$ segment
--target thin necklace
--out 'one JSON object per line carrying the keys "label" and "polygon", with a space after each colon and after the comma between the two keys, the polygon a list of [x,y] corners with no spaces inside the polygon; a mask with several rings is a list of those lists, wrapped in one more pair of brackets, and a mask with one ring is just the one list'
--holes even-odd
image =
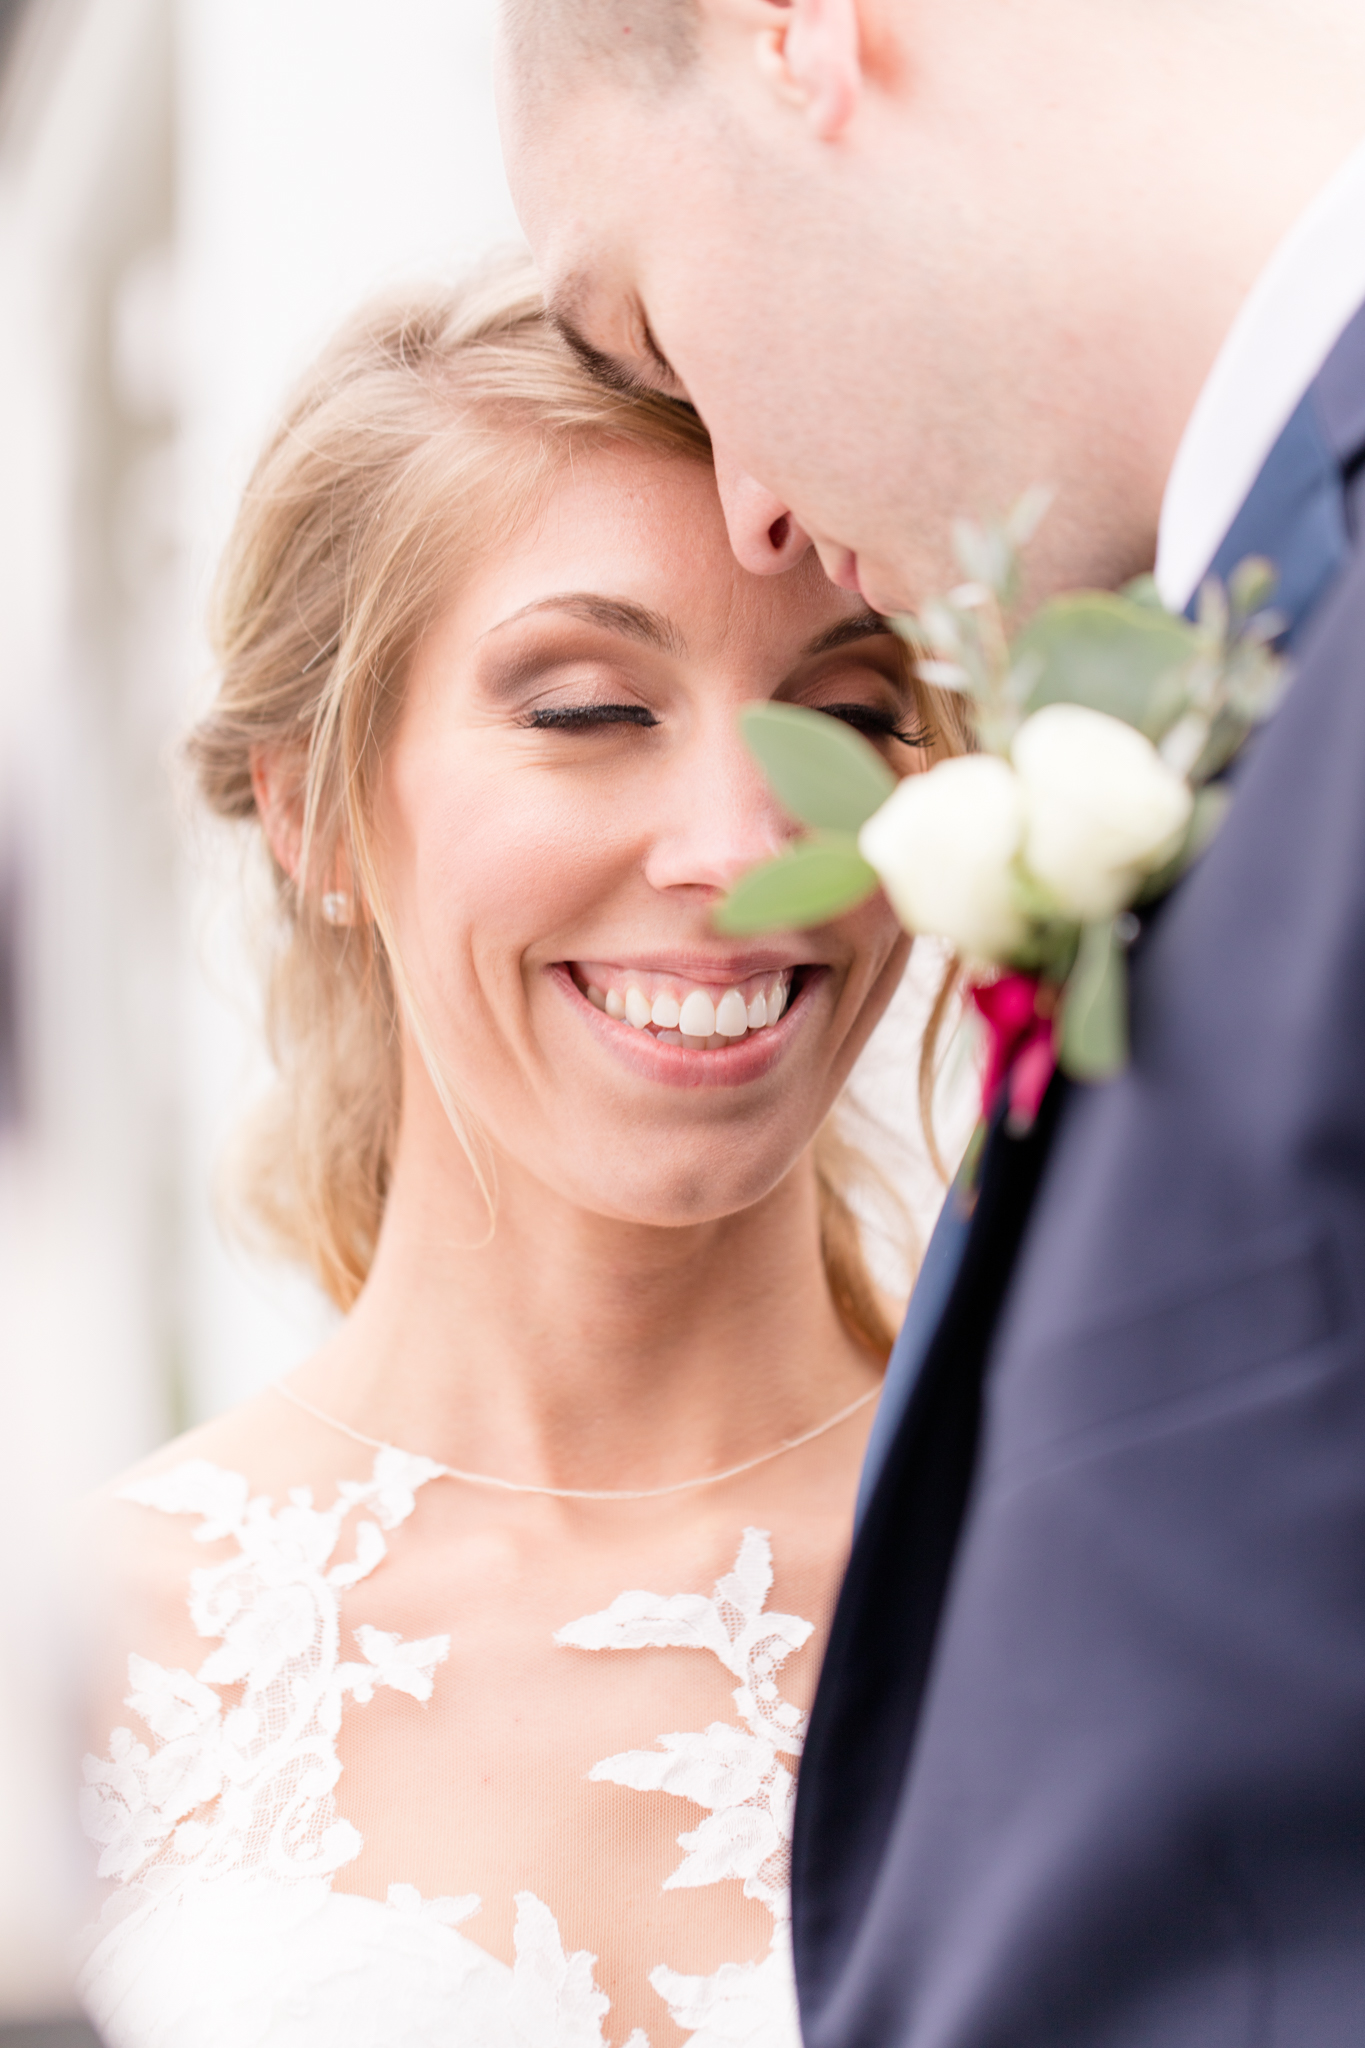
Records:
{"label": "thin necklace", "polygon": [[[753,1458],[719,1472],[657,1488],[612,1490],[576,1489],[530,1484],[437,1464],[436,1475],[508,1493],[585,1501],[645,1501],[713,1485],[735,1478],[823,1436],[875,1399],[882,1390],[877,1385],[813,1428]],[[279,1381],[273,1390],[308,1414],[360,1444],[377,1451],[393,1449],[392,1445],[360,1432],[325,1412]]]}

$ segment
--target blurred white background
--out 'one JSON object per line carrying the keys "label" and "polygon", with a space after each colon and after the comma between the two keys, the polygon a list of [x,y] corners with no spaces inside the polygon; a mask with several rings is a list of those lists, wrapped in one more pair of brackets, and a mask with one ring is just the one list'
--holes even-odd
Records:
{"label": "blurred white background", "polygon": [[[40,1730],[55,1722],[56,1665],[45,1637],[54,1511],[175,1429],[243,1397],[307,1349],[323,1313],[311,1289],[229,1253],[212,1222],[212,1162],[252,1075],[251,991],[192,836],[180,829],[165,757],[207,682],[199,626],[210,569],[252,455],[286,386],[340,314],[376,285],[465,261],[517,232],[499,163],[490,81],[491,0],[6,0],[0,6],[0,1062],[0,1374],[8,1458],[0,1491],[0,2018],[58,2005],[62,1972],[49,1932],[74,1845],[45,1824]],[[53,1694],[35,1699],[34,1674],[52,1671]]]}
{"label": "blurred white background", "polygon": [[[0,1378],[7,1459],[0,1509],[0,2020],[60,2007],[63,1973],[51,1932],[77,1853],[45,1804],[60,1751],[60,1663],[48,1635],[58,1510],[173,1431],[241,1399],[303,1355],[327,1313],[309,1285],[227,1249],[212,1217],[213,1164],[257,1068],[251,984],[234,926],[222,857],[178,815],[167,756],[209,683],[200,626],[211,568],[253,454],[289,382],[341,313],[376,286],[460,265],[518,233],[500,167],[490,80],[494,0],[0,0]],[[903,1134],[913,1126],[912,995],[873,1056],[872,1090]],[[893,1156],[921,1217],[932,1214],[938,1187],[911,1142]]]}

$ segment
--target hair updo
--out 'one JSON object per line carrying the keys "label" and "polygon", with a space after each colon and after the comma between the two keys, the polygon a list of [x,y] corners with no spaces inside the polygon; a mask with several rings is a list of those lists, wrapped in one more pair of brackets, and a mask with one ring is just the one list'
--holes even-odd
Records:
{"label": "hair updo", "polygon": [[[452,563],[473,562],[512,538],[577,451],[608,442],[710,463],[710,440],[693,412],[662,396],[616,394],[595,383],[551,328],[530,263],[517,258],[456,285],[365,308],[344,327],[302,382],[251,474],[218,575],[210,627],[219,680],[213,707],[188,736],[187,753],[201,795],[219,818],[258,825],[251,757],[261,749],[293,769],[304,843],[297,880],[270,858],[275,913],[267,939],[265,1019],[276,1082],[238,1138],[231,1177],[233,1216],[271,1249],[304,1264],[342,1310],[353,1303],[370,1269],[384,1209],[399,1122],[401,972],[376,921],[353,927],[328,924],[320,906],[343,853],[369,900],[377,903],[371,833],[373,798],[412,652],[450,597]],[[823,1256],[833,1297],[850,1330],[883,1355],[894,1333],[866,1265],[847,1189],[863,1164],[830,1123],[817,1140]]]}

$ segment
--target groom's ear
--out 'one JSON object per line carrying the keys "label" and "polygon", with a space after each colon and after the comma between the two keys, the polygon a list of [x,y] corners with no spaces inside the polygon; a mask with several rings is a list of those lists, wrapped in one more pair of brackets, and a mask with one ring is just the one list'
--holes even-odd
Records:
{"label": "groom's ear", "polygon": [[742,13],[752,30],[757,64],[771,91],[785,104],[801,109],[813,134],[821,141],[833,141],[844,131],[857,105],[863,85],[857,0],[737,0],[703,0],[703,11],[734,18]]}

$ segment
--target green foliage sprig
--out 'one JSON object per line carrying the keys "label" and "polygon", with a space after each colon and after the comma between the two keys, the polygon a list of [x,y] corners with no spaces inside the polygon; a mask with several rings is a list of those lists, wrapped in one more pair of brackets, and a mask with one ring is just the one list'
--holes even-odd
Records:
{"label": "green foliage sprig", "polygon": [[[1130,910],[1166,892],[1209,842],[1226,808],[1227,792],[1216,781],[1253,730],[1275,708],[1287,675],[1273,645],[1283,623],[1271,607],[1275,571],[1260,558],[1243,561],[1225,587],[1210,579],[1201,590],[1193,621],[1166,613],[1148,576],[1116,592],[1082,590],[1053,597],[1019,625],[1024,553],[1047,507],[1048,494],[1034,490],[1002,521],[954,523],[954,546],[965,579],[950,592],[890,621],[910,650],[922,682],[966,699],[976,750],[1011,765],[1011,777],[993,773],[1007,800],[1019,803],[1019,839],[1002,882],[1008,893],[1007,939],[974,946],[924,907],[912,872],[897,872],[895,820],[912,802],[871,745],[835,718],[784,704],[751,705],[742,715],[743,733],[784,808],[809,834],[741,878],[717,913],[719,928],[738,935],[822,924],[854,908],[884,884],[909,929],[936,930],[987,969],[1005,967],[1037,976],[1057,991],[1062,1064],[1088,1080],[1115,1071],[1126,1058],[1125,948],[1137,924]],[[1135,861],[1131,879],[1096,912],[1094,877],[1086,891],[1041,857],[1041,835],[1068,801],[1084,804],[1083,788],[1068,794],[1054,764],[1043,781],[1028,766],[1039,757],[1039,714],[1061,704],[1098,717],[1069,716],[1071,748],[1113,720],[1141,735],[1167,778],[1186,785],[1175,842]],[[1055,718],[1047,727],[1055,758],[1059,730]],[[951,763],[924,771],[941,777]]]}

